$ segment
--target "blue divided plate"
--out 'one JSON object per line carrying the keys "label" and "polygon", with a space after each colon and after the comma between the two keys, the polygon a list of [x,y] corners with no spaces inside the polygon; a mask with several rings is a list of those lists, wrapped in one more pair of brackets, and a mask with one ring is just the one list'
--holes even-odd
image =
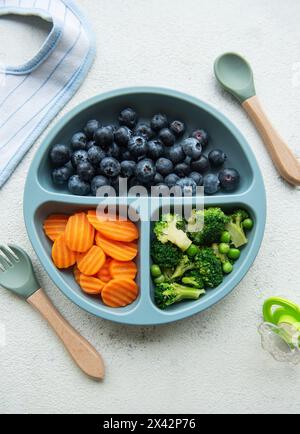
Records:
{"label": "blue divided plate", "polygon": [[[118,90],[97,96],[81,104],[60,120],[44,141],[35,156],[30,169],[24,193],[24,215],[28,234],[37,255],[50,277],[66,296],[83,309],[99,317],[125,324],[140,325],[154,325],[168,323],[186,318],[205,310],[221,300],[235,288],[249,270],[257,255],[263,238],[266,220],[266,194],[263,180],[259,167],[249,144],[233,124],[223,115],[207,104],[193,97],[171,90],[159,88],[144,87]],[[150,274],[151,259],[149,250],[151,239],[151,222],[143,221],[140,224],[139,256],[137,262],[139,271],[138,280],[141,289],[139,299],[133,304],[125,308],[114,309],[104,306],[101,300],[84,294],[75,281],[71,271],[62,272],[56,269],[51,259],[51,243],[43,233],[43,221],[50,213],[72,213],[80,210],[96,208],[100,198],[90,197],[78,197],[68,194],[67,189],[59,189],[53,186],[48,158],[48,152],[51,146],[57,143],[69,143],[71,136],[82,129],[87,121],[94,118],[99,119],[104,124],[108,124],[117,119],[120,110],[128,106],[133,106],[143,118],[149,120],[154,113],[164,112],[172,119],[182,119],[187,125],[189,130],[202,127],[208,130],[212,138],[210,147],[221,147],[230,156],[230,165],[238,169],[243,177],[238,191],[233,194],[225,194],[221,192],[217,195],[205,198],[205,206],[220,206],[228,211],[237,207],[244,207],[250,212],[255,221],[255,227],[249,236],[249,244],[245,247],[233,273],[225,277],[224,282],[217,289],[209,291],[198,301],[178,304],[165,311],[159,309],[154,305],[153,290]],[[119,206],[136,207],[136,198],[109,198]],[[193,203],[193,199],[185,199],[186,203]]]}

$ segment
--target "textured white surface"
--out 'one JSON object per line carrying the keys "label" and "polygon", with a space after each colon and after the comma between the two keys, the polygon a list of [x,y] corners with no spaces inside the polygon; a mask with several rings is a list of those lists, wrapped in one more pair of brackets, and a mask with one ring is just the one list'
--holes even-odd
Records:
{"label": "textured white surface", "polygon": [[[261,350],[257,327],[261,320],[261,307],[264,299],[271,295],[285,295],[300,303],[299,240],[300,191],[294,190],[279,179],[256,132],[236,102],[220,91],[213,78],[212,65],[216,56],[225,51],[231,50],[243,53],[254,67],[258,91],[270,116],[290,145],[300,153],[300,105],[300,80],[297,74],[300,60],[299,43],[300,36],[299,23],[300,4],[298,0],[209,0],[80,0],[80,4],[92,21],[97,34],[98,56],[90,75],[64,112],[96,93],[130,85],[156,85],[174,88],[194,95],[212,104],[225,113],[246,136],[259,160],[268,192],[268,222],[263,246],[254,266],[243,281],[229,297],[209,311],[183,322],[158,328],[135,328],[120,326],[97,319],[80,310],[66,299],[52,283],[34,259],[41,281],[57,307],[104,356],[107,367],[107,377],[103,384],[95,384],[83,376],[73,364],[49,328],[31,308],[1,289],[0,322],[6,329],[6,346],[0,348],[0,411],[8,413],[26,412],[59,413],[181,412],[212,413],[258,412],[269,413],[300,413],[300,368],[276,364]],[[36,143],[10,180],[0,192],[0,242],[14,242],[23,246],[35,258],[26,234],[22,214],[22,198],[25,179],[31,160],[40,143]],[[16,57],[38,46],[44,29],[39,28],[26,43],[14,46]],[[6,59],[7,44],[0,44],[0,60]],[[0,34],[3,42],[3,26],[10,27],[1,20]],[[18,26],[15,38],[23,30]]]}

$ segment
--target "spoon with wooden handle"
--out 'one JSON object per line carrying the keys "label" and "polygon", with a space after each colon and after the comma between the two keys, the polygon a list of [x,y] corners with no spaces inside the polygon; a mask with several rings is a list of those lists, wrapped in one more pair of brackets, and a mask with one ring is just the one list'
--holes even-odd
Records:
{"label": "spoon with wooden handle", "polygon": [[282,177],[291,184],[296,186],[300,186],[300,163],[296,157],[274,128],[263,109],[256,94],[253,73],[250,65],[244,58],[237,54],[233,53],[226,53],[218,58],[215,62],[214,69],[216,78],[223,88],[229,92],[238,99],[256,126],[261,135],[274,163]]}
{"label": "spoon with wooden handle", "polygon": [[81,336],[78,333],[61,315],[55,308],[50,300],[40,286],[36,278],[30,258],[22,249],[16,246],[9,245],[9,249],[4,246],[0,246],[0,286],[5,288],[24,298],[30,305],[37,309],[48,322],[62,341],[73,359],[83,372],[94,379],[101,380],[104,378],[104,366],[102,358],[91,344]]}

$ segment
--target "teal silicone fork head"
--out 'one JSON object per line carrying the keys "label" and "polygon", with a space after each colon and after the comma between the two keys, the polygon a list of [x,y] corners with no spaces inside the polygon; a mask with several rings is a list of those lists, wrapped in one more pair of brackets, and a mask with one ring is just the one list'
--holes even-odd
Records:
{"label": "teal silicone fork head", "polygon": [[253,74],[251,67],[245,59],[239,55],[234,53],[226,53],[217,58],[214,65],[215,76],[223,88],[229,92],[242,103],[248,99],[256,95]]}
{"label": "teal silicone fork head", "polygon": [[0,246],[0,286],[5,288],[26,299],[27,299],[37,291],[40,287],[35,275],[31,261],[28,255],[20,248],[13,245],[8,245],[9,249],[4,246]]}

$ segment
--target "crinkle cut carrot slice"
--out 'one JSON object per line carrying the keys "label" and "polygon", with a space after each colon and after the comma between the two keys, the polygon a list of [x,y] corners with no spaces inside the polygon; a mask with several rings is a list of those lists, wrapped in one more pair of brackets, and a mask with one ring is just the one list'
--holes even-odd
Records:
{"label": "crinkle cut carrot slice", "polygon": [[115,279],[107,283],[103,289],[101,294],[103,302],[108,306],[115,308],[124,307],[129,305],[133,303],[136,299],[138,295],[138,287],[136,283],[131,279]]}
{"label": "crinkle cut carrot slice", "polygon": [[86,275],[92,276],[98,273],[105,263],[106,259],[106,256],[102,248],[97,246],[93,246],[80,260],[78,263],[78,267],[81,272]]}
{"label": "crinkle cut carrot slice", "polygon": [[79,284],[80,282],[80,278],[82,274],[78,268],[76,264],[73,270],[74,277],[77,283]]}
{"label": "crinkle cut carrot slice", "polygon": [[66,243],[70,250],[77,252],[87,252],[92,246],[94,242],[95,231],[93,227],[89,222],[85,213],[77,213],[69,218],[65,232],[66,236]]}
{"label": "crinkle cut carrot slice", "polygon": [[89,211],[87,217],[91,225],[103,235],[107,238],[113,240],[123,242],[133,242],[139,238],[139,233],[137,228],[135,224],[128,220],[124,221],[120,220],[114,221],[104,221],[101,217],[99,218],[95,211]]}
{"label": "crinkle cut carrot slice", "polygon": [[62,233],[64,233],[66,228],[69,217],[70,216],[59,214],[53,214],[48,217],[44,222],[43,228],[45,233],[50,240],[54,242]]}
{"label": "crinkle cut carrot slice", "polygon": [[68,268],[72,266],[76,263],[76,254],[69,249],[66,243],[64,234],[61,234],[55,241],[52,248],[52,256],[54,263],[55,264],[57,268],[62,269]]}
{"label": "crinkle cut carrot slice", "polygon": [[126,262],[121,262],[116,260],[112,260],[109,267],[109,270],[112,277],[114,279],[120,278],[135,279],[137,274],[137,268],[136,264],[132,261]]}
{"label": "crinkle cut carrot slice", "polygon": [[97,277],[102,281],[106,283],[113,279],[112,278],[109,268],[112,260],[111,258],[107,258],[107,259],[104,265],[99,271],[97,274]]}
{"label": "crinkle cut carrot slice", "polygon": [[100,279],[82,274],[81,274],[79,282],[79,284],[82,290],[86,293],[90,295],[96,295],[101,294],[102,291],[105,285],[105,283],[100,280]]}
{"label": "crinkle cut carrot slice", "polygon": [[126,262],[131,261],[137,256],[138,250],[136,243],[124,243],[110,240],[106,238],[101,234],[97,232],[95,240],[97,245],[103,249],[107,256],[108,256],[119,261]]}

